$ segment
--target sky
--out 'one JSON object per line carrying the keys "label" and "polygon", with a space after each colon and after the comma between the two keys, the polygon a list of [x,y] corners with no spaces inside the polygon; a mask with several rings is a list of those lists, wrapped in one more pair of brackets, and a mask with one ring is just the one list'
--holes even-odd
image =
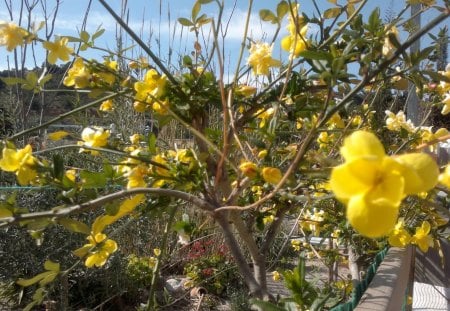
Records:
{"label": "sky", "polygon": [[[195,0],[128,0],[127,4],[128,24],[145,42],[149,42],[150,47],[155,54],[160,56],[163,61],[169,61],[169,52],[171,47],[171,59],[172,63],[178,59],[179,55],[189,54],[193,49],[194,35],[175,21],[180,17],[190,17],[192,6]],[[91,2],[86,28],[91,35],[98,27],[105,28],[105,33],[95,42],[100,46],[111,49],[115,49],[117,27],[115,22],[98,0],[61,0],[56,21],[54,34],[76,36],[81,28],[88,4]],[[248,0],[225,0],[224,20],[228,25],[226,39],[223,44],[224,48],[225,65],[232,68],[236,60],[242,37],[248,4]],[[261,40],[270,40],[275,30],[275,26],[265,22],[261,22],[258,15],[260,9],[270,9],[274,11],[278,1],[264,0],[255,0],[250,22],[250,37],[256,41]],[[381,16],[386,19],[390,11],[398,12],[402,9],[404,1],[382,0],[369,0],[363,14],[367,16],[377,5],[381,5]],[[45,3],[49,12],[55,8],[57,0],[25,0],[29,3],[38,2],[30,16],[32,21],[39,22],[45,20],[41,1]],[[14,22],[19,23],[21,0],[7,0],[0,2],[0,20],[10,20],[5,3],[11,2],[13,7],[12,12]],[[0,70],[8,67],[7,60],[12,61],[12,54],[1,48],[0,53]],[[300,1],[301,10],[309,16],[317,13],[312,5],[312,1]],[[202,12],[210,16],[217,16],[217,6],[212,3],[202,6]],[[108,3],[117,13],[121,13],[121,4],[124,0],[109,0]],[[87,58],[100,58],[103,54],[90,50],[82,53]],[[43,55],[39,46],[35,49],[37,66],[42,63]],[[316,0],[322,11],[331,6],[327,0]],[[274,48],[274,57],[284,57],[278,44]],[[130,46],[134,44],[128,37],[124,35],[124,46]],[[34,59],[28,56],[26,61],[27,67],[33,67]],[[281,37],[288,32],[282,26]],[[135,51],[129,55],[135,57],[141,51]],[[209,45],[201,39],[200,44],[204,47]],[[208,27],[204,27],[206,39],[208,37]],[[45,37],[45,31],[40,31],[41,37]],[[342,0],[337,3],[346,2]]]}

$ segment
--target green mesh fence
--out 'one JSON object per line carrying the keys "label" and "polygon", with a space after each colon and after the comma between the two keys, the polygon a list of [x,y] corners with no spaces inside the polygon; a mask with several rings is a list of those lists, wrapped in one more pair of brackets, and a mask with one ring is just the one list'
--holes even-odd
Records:
{"label": "green mesh fence", "polygon": [[351,295],[351,299],[347,302],[341,304],[331,309],[331,311],[353,311],[358,304],[362,296],[368,287],[374,276],[379,266],[385,257],[387,252],[388,248],[386,248],[381,251],[375,256],[374,261],[368,268],[365,276],[363,280],[357,284],[353,290]]}

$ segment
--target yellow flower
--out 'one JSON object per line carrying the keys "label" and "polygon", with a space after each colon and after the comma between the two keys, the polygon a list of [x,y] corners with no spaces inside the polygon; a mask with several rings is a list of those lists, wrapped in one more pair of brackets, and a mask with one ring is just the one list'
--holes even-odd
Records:
{"label": "yellow flower", "polygon": [[136,90],[135,100],[149,103],[153,103],[155,98],[159,99],[163,95],[164,95],[167,77],[163,75],[163,76],[159,75],[155,69],[150,69],[146,74],[143,81],[135,82],[134,86],[135,92]]}
{"label": "yellow flower", "polygon": [[258,173],[258,169],[256,164],[252,162],[248,161],[244,161],[239,167],[240,171],[247,177],[251,178],[255,178],[256,177]]}
{"label": "yellow flower", "polygon": [[262,170],[261,174],[264,180],[269,183],[272,184],[276,185],[280,181],[282,177],[282,173],[281,172],[278,168],[270,167],[264,167]]}
{"label": "yellow flower", "polygon": [[364,236],[376,238],[388,234],[393,228],[397,219],[400,204],[405,195],[418,193],[429,190],[436,185],[439,172],[437,165],[429,155],[416,153],[392,157],[387,156],[381,143],[374,134],[362,131],[357,131],[345,139],[340,152],[347,162],[332,169],[330,184],[332,190],[338,199],[347,205],[347,218],[352,226]]}
{"label": "yellow flower", "polygon": [[110,111],[114,110],[113,102],[110,98],[109,100],[103,101],[99,108],[102,111]]}
{"label": "yellow flower", "polygon": [[259,126],[261,128],[263,128],[265,125],[267,120],[272,117],[274,113],[274,109],[271,107],[266,110],[263,108],[258,110],[255,114],[256,117],[261,120]]}
{"label": "yellow flower", "polygon": [[81,137],[83,141],[84,142],[78,142],[84,145],[90,147],[102,147],[107,145],[109,136],[110,136],[110,131],[108,130],[105,131],[103,128],[97,127],[86,127],[82,132]]}
{"label": "yellow flower", "polygon": [[37,160],[32,154],[32,149],[31,145],[27,145],[22,149],[17,150],[9,148],[4,147],[2,154],[2,158],[0,161],[0,169],[9,172],[15,172],[20,185],[26,185],[36,178],[37,174],[33,167],[37,164]]}
{"label": "yellow flower", "polygon": [[71,181],[71,182],[75,182],[76,180],[76,171],[74,169],[70,169],[65,172],[65,177]]}
{"label": "yellow flower", "polygon": [[450,113],[450,93],[449,93],[447,94],[446,94],[442,102],[443,106],[444,105],[441,112],[444,115],[448,115],[446,114]]}
{"label": "yellow flower", "polygon": [[88,68],[86,67],[82,58],[76,58],[72,66],[68,71],[68,73],[64,80],[64,86],[73,86],[76,88],[85,88],[89,86],[92,78],[92,76]]}
{"label": "yellow flower", "polygon": [[273,45],[269,45],[268,43],[252,43],[250,49],[250,54],[247,60],[248,65],[252,68],[254,75],[269,75],[269,71],[270,67],[281,67],[281,62],[272,58],[272,51]]}
{"label": "yellow flower", "polygon": [[450,189],[450,165],[447,165],[443,173],[439,175],[439,182],[445,186]]}
{"label": "yellow flower", "polygon": [[420,227],[416,227],[416,231],[414,235],[411,239],[411,243],[417,245],[420,249],[421,251],[425,253],[428,251],[429,247],[433,247],[434,243],[433,238],[429,235],[431,227],[428,221],[424,221]]}
{"label": "yellow flower", "polygon": [[143,136],[140,134],[134,134],[130,136],[130,140],[132,144],[136,145],[140,143],[139,142],[143,139]]}
{"label": "yellow flower", "polygon": [[51,64],[55,64],[58,59],[63,60],[61,61],[67,62],[70,58],[70,54],[73,53],[73,49],[69,47],[67,47],[68,39],[69,38],[64,37],[56,39],[55,42],[53,42],[47,41],[43,42],[43,47],[49,51],[48,58],[48,62]]}
{"label": "yellow flower", "polygon": [[268,152],[268,150],[266,149],[259,151],[258,156],[257,154],[258,159],[263,159],[267,156]]}
{"label": "yellow flower", "polygon": [[28,35],[28,32],[24,29],[20,27],[13,23],[4,22],[0,22],[0,46],[6,46],[7,51],[12,51],[18,46],[23,44],[26,36]]}
{"label": "yellow flower", "polygon": [[298,57],[301,52],[307,49],[306,35],[308,27],[304,22],[304,18],[299,13],[299,6],[297,5],[291,10],[296,15],[288,14],[288,24],[287,28],[289,32],[289,34],[281,40],[281,45],[282,49],[287,51],[294,57]]}
{"label": "yellow flower", "polygon": [[154,249],[153,250],[153,251],[155,255],[155,256],[159,257],[161,254],[161,249],[157,248],[156,248]]}
{"label": "yellow flower", "polygon": [[79,257],[82,258],[86,257],[85,261],[85,265],[89,268],[94,267],[92,266],[100,267],[104,265],[111,254],[117,250],[117,244],[114,240],[106,239],[106,235],[102,233],[95,233],[97,234],[92,234],[87,237],[89,242],[82,247],[74,251],[74,254]]}
{"label": "yellow flower", "polygon": [[144,187],[148,184],[145,181],[145,177],[147,176],[148,170],[146,166],[142,165],[137,165],[139,166],[136,166],[128,172],[127,177],[128,178],[127,189],[142,187]]}
{"label": "yellow flower", "polygon": [[407,230],[404,228],[404,224],[403,220],[400,220],[395,226],[394,230],[389,234],[389,236],[388,240],[390,245],[396,247],[404,247],[408,245],[410,243],[411,237]]}
{"label": "yellow flower", "polygon": [[96,73],[97,78],[98,77],[104,82],[109,85],[111,85],[115,82],[116,78],[116,74],[115,73],[117,70],[118,66],[117,61],[111,61],[110,59],[106,59],[103,63],[108,70],[109,71],[101,71]]}
{"label": "yellow flower", "polygon": [[152,103],[152,107],[153,111],[160,115],[166,115],[167,113],[167,109],[168,103],[167,101],[161,102],[163,101],[155,101]]}
{"label": "yellow flower", "polygon": [[395,114],[388,110],[386,110],[385,113],[388,117],[386,120],[386,127],[391,131],[399,131],[404,128],[407,132],[412,133],[416,131],[416,129],[414,125],[411,121],[412,120],[406,120],[406,117],[403,111],[400,110],[397,114]]}
{"label": "yellow flower", "polygon": [[345,123],[344,122],[339,114],[340,113],[336,113],[327,121],[327,125],[329,125],[331,129],[335,128],[339,128],[340,129],[345,127]]}

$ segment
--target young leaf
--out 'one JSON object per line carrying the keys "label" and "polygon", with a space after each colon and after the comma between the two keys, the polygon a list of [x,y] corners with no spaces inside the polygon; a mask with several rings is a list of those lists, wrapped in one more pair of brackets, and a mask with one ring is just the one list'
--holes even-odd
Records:
{"label": "young leaf", "polygon": [[278,20],[274,13],[271,11],[267,9],[263,9],[259,11],[259,15],[262,21],[270,22],[274,24],[278,22]]}
{"label": "young leaf", "polygon": [[90,232],[90,228],[85,224],[79,221],[73,219],[67,218],[61,218],[57,220],[57,222],[68,230],[72,232],[85,234],[89,234]]}
{"label": "young leaf", "polygon": [[192,9],[191,17],[192,21],[196,21],[198,14],[200,11],[201,7],[201,3],[198,1],[196,1]]}
{"label": "young leaf", "polygon": [[92,38],[92,42],[93,41],[102,35],[105,31],[105,29],[101,28],[103,29],[99,29],[93,34],[91,40]]}
{"label": "young leaf", "polygon": [[340,15],[342,11],[342,8],[338,7],[333,7],[335,8],[332,8],[325,10],[323,14],[325,20],[326,19],[331,19],[336,17]]}
{"label": "young leaf", "polygon": [[80,174],[81,179],[83,183],[83,187],[86,188],[96,188],[103,187],[105,186],[107,181],[106,177],[103,172],[98,172],[82,171]]}
{"label": "young leaf", "polygon": [[80,37],[82,41],[87,43],[88,42],[89,42],[90,37],[89,33],[83,30],[82,32],[81,30]]}
{"label": "young leaf", "polygon": [[32,278],[28,279],[19,279],[16,283],[21,286],[26,287],[30,286],[41,281],[43,279],[49,275],[55,273],[52,271],[45,271],[47,272],[43,272],[37,275]]}
{"label": "young leaf", "polygon": [[288,5],[287,1],[283,0],[277,6],[277,16],[280,21],[289,11],[289,3]]}
{"label": "young leaf", "polygon": [[59,154],[54,154],[53,157],[53,177],[58,180],[62,180],[65,172],[64,169],[64,161],[63,157]]}
{"label": "young leaf", "polygon": [[182,25],[187,27],[195,25],[189,20],[189,19],[181,17],[182,18],[178,18],[178,22]]}
{"label": "young leaf", "polygon": [[46,260],[44,264],[44,268],[49,271],[58,272],[60,271],[60,264],[52,261],[50,260]]}

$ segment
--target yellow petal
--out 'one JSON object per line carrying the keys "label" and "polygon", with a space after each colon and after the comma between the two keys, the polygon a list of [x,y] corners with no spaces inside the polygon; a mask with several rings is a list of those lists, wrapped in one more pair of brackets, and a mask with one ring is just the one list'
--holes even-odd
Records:
{"label": "yellow petal", "polygon": [[424,153],[412,153],[399,156],[395,158],[398,162],[402,164],[403,168],[401,172],[403,174],[405,181],[405,194],[417,194],[421,192],[426,192],[435,187],[438,182],[439,174],[439,168],[435,161],[428,155]]}
{"label": "yellow petal", "polygon": [[340,150],[342,155],[346,161],[350,161],[355,158],[362,156],[369,156],[380,157],[380,158],[385,156],[385,151],[383,146],[376,136],[372,133],[364,131],[356,131],[345,139],[343,145]]}
{"label": "yellow petal", "polygon": [[5,171],[12,172],[16,171],[18,169],[20,165],[20,161],[17,156],[18,152],[16,150],[8,148],[4,148],[2,154],[2,158],[0,161],[0,168]]}
{"label": "yellow petal", "polygon": [[276,184],[281,180],[282,176],[282,175],[281,171],[277,168],[269,167],[265,167],[264,169],[263,167],[261,174],[264,180],[269,183],[274,184]]}
{"label": "yellow petal", "polygon": [[399,206],[393,204],[389,201],[385,199],[380,199],[372,201],[367,200],[366,196],[360,195],[362,196],[355,196],[350,199],[347,209],[347,218],[352,227],[362,235],[371,238],[376,238],[384,236],[390,233],[394,227],[396,223],[399,211]]}
{"label": "yellow petal", "polygon": [[69,133],[65,131],[58,131],[51,133],[46,136],[51,140],[56,141],[60,140],[69,135]]}

